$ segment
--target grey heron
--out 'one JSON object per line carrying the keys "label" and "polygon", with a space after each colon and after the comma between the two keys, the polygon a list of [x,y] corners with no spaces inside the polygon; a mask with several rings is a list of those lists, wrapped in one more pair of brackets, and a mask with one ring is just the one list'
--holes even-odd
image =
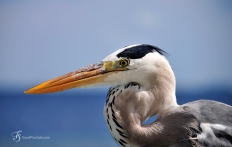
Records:
{"label": "grey heron", "polygon": [[[176,90],[176,82],[174,73],[168,61],[164,55],[164,51],[155,46],[144,44],[137,44],[124,47],[111,54],[105,58],[99,63],[90,65],[56,78],[52,79],[25,91],[25,93],[34,94],[56,92],[78,87],[110,86],[104,107],[104,117],[110,133],[112,137],[119,146],[124,147],[186,147],[191,146],[196,147],[200,146],[215,147],[227,147],[232,146],[232,107],[226,104],[209,100],[200,100],[181,105],[177,104],[175,92]],[[152,124],[143,124],[144,121],[158,113],[158,117]]]}

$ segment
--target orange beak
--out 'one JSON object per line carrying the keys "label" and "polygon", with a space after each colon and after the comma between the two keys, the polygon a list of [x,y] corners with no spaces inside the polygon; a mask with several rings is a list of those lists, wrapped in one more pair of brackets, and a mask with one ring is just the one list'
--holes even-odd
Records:
{"label": "orange beak", "polygon": [[25,91],[24,93],[29,94],[37,94],[48,93],[57,92],[73,88],[79,87],[83,87],[88,85],[92,85],[98,83],[104,82],[104,80],[108,75],[110,72],[105,66],[103,62],[99,64],[93,64],[88,66],[69,73],[64,75],[47,81],[36,86]]}

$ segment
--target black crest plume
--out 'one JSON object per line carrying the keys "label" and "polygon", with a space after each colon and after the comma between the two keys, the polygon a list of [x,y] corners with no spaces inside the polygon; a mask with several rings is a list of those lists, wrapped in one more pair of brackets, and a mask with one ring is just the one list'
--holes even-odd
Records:
{"label": "black crest plume", "polygon": [[166,52],[155,46],[150,45],[146,44],[142,44],[140,45],[134,46],[127,48],[125,46],[126,49],[118,54],[117,57],[119,58],[121,57],[131,59],[138,59],[143,57],[147,54],[151,52],[154,52],[155,51],[162,55],[167,54]]}

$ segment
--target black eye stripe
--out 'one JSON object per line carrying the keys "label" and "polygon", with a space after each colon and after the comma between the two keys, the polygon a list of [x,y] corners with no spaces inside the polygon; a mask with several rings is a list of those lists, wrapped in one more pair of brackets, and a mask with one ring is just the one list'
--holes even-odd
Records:
{"label": "black eye stripe", "polygon": [[151,45],[143,44],[142,45],[134,46],[126,49],[118,54],[117,57],[119,58],[121,57],[129,59],[138,59],[143,57],[147,54],[152,52],[157,51],[159,54],[164,55],[166,52],[162,50],[157,47]]}

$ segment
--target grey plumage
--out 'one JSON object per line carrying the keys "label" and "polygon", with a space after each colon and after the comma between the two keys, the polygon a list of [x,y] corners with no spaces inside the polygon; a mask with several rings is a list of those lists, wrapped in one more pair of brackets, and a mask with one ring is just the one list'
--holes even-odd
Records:
{"label": "grey plumage", "polygon": [[[196,146],[219,147],[227,147],[232,146],[232,107],[228,105],[219,102],[207,100],[200,100],[185,104],[181,106],[171,108],[166,110],[160,114],[156,122],[160,122],[164,125],[171,126],[167,133],[174,132],[181,127],[185,128],[187,130],[179,129],[184,131],[177,134],[173,134],[176,135],[171,137],[167,139],[173,138],[173,142],[170,141],[168,146],[171,146],[171,144],[176,144],[176,146],[191,146]],[[202,128],[202,124],[219,124],[225,127],[225,130],[221,130],[216,128],[212,129],[212,132],[209,131],[205,138],[200,138],[196,136],[203,132]],[[179,135],[179,145],[177,138]],[[183,142],[180,140],[184,138]],[[164,146],[161,143],[160,146]],[[183,132],[188,132],[187,134]],[[206,128],[209,129],[211,128]]]}

